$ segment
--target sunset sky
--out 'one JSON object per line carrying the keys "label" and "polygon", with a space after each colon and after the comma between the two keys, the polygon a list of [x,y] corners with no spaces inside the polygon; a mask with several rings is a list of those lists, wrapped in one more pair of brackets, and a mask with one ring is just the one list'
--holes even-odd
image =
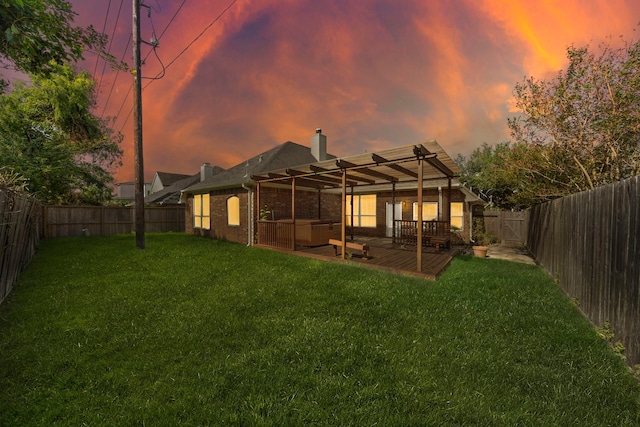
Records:
{"label": "sunset sky", "polygon": [[[156,171],[194,174],[205,161],[226,169],[288,140],[308,146],[316,127],[322,127],[330,154],[343,156],[436,139],[451,156],[470,153],[484,142],[494,144],[508,139],[507,118],[515,113],[511,107],[513,86],[527,76],[550,77],[566,66],[566,48],[570,45],[595,47],[608,37],[635,42],[640,15],[640,2],[636,0],[438,0],[144,0],[141,16],[141,38],[149,41],[154,33],[159,42],[155,57],[150,46],[142,46],[143,78],[158,76],[165,67],[163,79],[143,80],[143,137],[146,180],[150,181]],[[99,83],[98,115],[116,117],[112,128],[123,133],[124,165],[116,174],[117,181],[134,180],[132,74],[113,71],[90,52],[80,67],[92,73]],[[91,25],[111,36],[110,53],[131,65],[132,0],[71,0],[80,26]]]}

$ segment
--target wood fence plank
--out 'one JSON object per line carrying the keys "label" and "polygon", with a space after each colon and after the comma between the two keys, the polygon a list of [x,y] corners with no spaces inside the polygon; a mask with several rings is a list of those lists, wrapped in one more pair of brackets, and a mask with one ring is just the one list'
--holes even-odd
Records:
{"label": "wood fence plank", "polygon": [[[84,235],[83,230],[88,230],[89,235],[102,235],[127,234],[134,231],[134,207],[75,206],[46,206],[43,220],[45,232],[45,237],[75,237]],[[183,232],[185,228],[185,206],[152,207],[145,207],[145,231],[150,232]]]}
{"label": "wood fence plank", "polygon": [[530,210],[527,240],[528,249],[553,277],[558,277],[560,287],[569,297],[578,299],[581,309],[594,324],[601,326],[609,322],[617,338],[621,339],[626,350],[627,361],[632,365],[640,363],[640,246],[640,176],[539,205]]}
{"label": "wood fence plank", "polygon": [[37,214],[40,210],[35,199],[26,195],[0,190],[0,302],[2,302],[11,291],[20,272],[27,264],[35,251],[39,237]]}

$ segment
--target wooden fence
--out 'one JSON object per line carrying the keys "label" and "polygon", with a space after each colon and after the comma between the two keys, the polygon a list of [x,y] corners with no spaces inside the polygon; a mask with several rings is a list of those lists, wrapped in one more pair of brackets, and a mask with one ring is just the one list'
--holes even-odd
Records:
{"label": "wooden fence", "polygon": [[260,220],[257,221],[258,229],[258,244],[263,245],[291,250],[295,250],[294,236],[295,224],[293,220],[284,220],[276,221]]}
{"label": "wooden fence", "polygon": [[560,286],[569,297],[576,299],[580,308],[595,325],[603,327],[607,321],[618,339],[625,347],[625,354],[632,367],[640,362],[640,176],[563,198],[534,207],[531,211],[528,239],[528,249],[553,277],[558,279]]}
{"label": "wooden fence", "polygon": [[38,245],[40,234],[39,226],[40,222],[40,206],[34,198],[26,195],[0,190],[0,304],[11,291],[20,271],[28,264],[35,252]]}
{"label": "wooden fence", "polygon": [[[125,234],[135,231],[135,209],[130,207],[78,206],[43,206],[43,221],[44,237],[66,237],[88,235],[102,235]],[[181,206],[145,207],[145,232],[185,232],[185,207]]]}

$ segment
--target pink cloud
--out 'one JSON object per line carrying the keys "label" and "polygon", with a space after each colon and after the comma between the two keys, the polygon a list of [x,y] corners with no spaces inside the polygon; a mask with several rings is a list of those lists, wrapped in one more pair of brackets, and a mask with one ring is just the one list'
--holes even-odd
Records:
{"label": "pink cloud", "polygon": [[[566,46],[572,43],[580,45],[612,35],[631,34],[640,6],[631,1],[585,2],[574,0],[559,2],[506,2],[495,0],[447,2],[402,1],[367,1],[255,0],[237,1],[218,22],[194,41],[230,2],[191,0],[175,15],[180,2],[155,3],[151,11],[154,28],[160,33],[174,18],[156,50],[165,66],[171,63],[163,78],[148,85],[143,94],[145,169],[148,180],[156,170],[194,174],[204,161],[227,168],[287,140],[307,144],[316,127],[321,127],[328,136],[328,150],[335,155],[346,155],[436,138],[453,157],[459,152],[467,154],[484,142],[492,144],[508,138],[506,126],[512,87],[526,75],[542,77],[563,67]],[[125,97],[133,80],[129,74],[106,73],[99,98],[108,115],[119,114],[115,128],[124,132],[125,165],[117,174],[119,180],[129,180],[133,175],[132,152],[132,120],[124,122],[133,102]],[[105,12],[77,0],[78,23],[103,27]],[[131,10],[127,10],[114,39],[114,47],[120,55],[127,49]],[[150,54],[143,68],[144,76],[154,76],[163,69],[157,59]],[[143,38],[151,35],[150,21],[143,13]],[[104,104],[112,84],[116,84],[108,103]],[[93,70],[93,63],[89,57],[87,69]]]}

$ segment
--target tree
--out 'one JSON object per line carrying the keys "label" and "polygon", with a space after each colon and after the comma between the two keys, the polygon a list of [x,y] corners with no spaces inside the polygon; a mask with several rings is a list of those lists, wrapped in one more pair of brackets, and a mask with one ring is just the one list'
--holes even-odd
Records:
{"label": "tree", "polygon": [[47,73],[52,69],[50,64],[55,63],[61,64],[74,63],[83,58],[83,54],[86,49],[95,49],[97,53],[104,55],[104,50],[107,40],[106,36],[95,31],[92,26],[85,28],[73,26],[73,22],[76,15],[67,1],[61,0],[5,0],[0,3],[0,59],[7,68],[7,61],[14,64],[18,70],[28,73]]}
{"label": "tree", "polygon": [[508,120],[513,142],[491,146],[486,144],[479,148],[467,159],[460,155],[457,159],[462,169],[461,181],[477,190],[489,201],[501,208],[524,208],[542,202],[640,174],[640,43],[629,44],[623,41],[619,47],[613,47],[610,42],[602,44],[597,52],[590,51],[588,47],[576,48],[572,46],[566,50],[570,65],[550,80],[540,80],[530,77],[517,84],[514,90],[516,105],[522,113]]}
{"label": "tree", "polygon": [[507,194],[511,192],[511,187],[510,183],[505,182],[502,172],[505,170],[503,157],[499,154],[509,151],[509,143],[506,142],[491,146],[485,143],[480,147],[475,149],[468,159],[460,154],[456,157],[455,161],[461,169],[460,181],[481,195],[482,198],[491,203],[500,202]]}
{"label": "tree", "polygon": [[31,74],[31,87],[19,82],[10,94],[0,95],[0,164],[25,178],[29,190],[47,203],[97,203],[110,197],[111,189],[106,185],[113,181],[112,174],[113,168],[120,165],[122,151],[119,146],[122,136],[109,128],[107,122],[94,116],[90,112],[95,103],[94,82],[86,72],[77,74],[68,66],[61,66],[51,62],[49,76]]}
{"label": "tree", "polygon": [[566,71],[560,71],[556,77],[549,80],[538,80],[531,77],[517,84],[514,91],[516,105],[523,113],[508,120],[514,142],[528,144],[533,155],[527,160],[535,162],[526,164],[515,162],[518,166],[527,169],[544,192],[538,195],[543,200],[584,190],[640,174],[640,43],[629,44],[625,42],[619,47],[613,47],[610,42],[601,45],[598,52],[591,52],[588,47],[576,48],[572,46],[567,49],[569,65]]}
{"label": "tree", "polygon": [[538,194],[540,190],[534,183],[534,177],[529,169],[520,165],[531,163],[534,153],[527,144],[519,143],[502,142],[492,146],[485,143],[480,147],[475,149],[468,158],[459,154],[455,160],[462,171],[460,177],[461,182],[476,192],[490,205],[505,209],[523,209],[540,201]]}

